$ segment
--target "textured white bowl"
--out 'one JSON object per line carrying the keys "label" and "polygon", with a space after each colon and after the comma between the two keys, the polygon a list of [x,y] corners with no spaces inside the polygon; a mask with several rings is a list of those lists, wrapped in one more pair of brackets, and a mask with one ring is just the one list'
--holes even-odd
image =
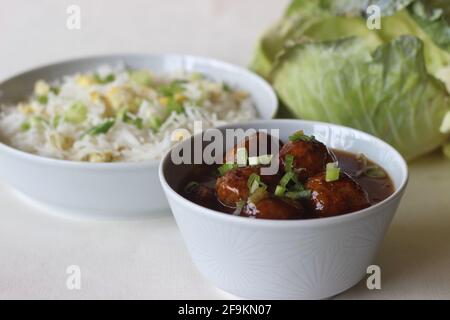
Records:
{"label": "textured white bowl", "polygon": [[362,152],[385,169],[391,177],[395,186],[395,193],[382,202],[361,211],[335,217],[307,220],[262,220],[230,215],[207,209],[187,200],[176,192],[179,182],[189,169],[186,165],[175,166],[167,153],[160,166],[160,180],[193,261],[203,275],[219,288],[238,296],[254,299],[314,299],[331,297],[353,286],[364,277],[367,268],[372,262],[382,239],[398,206],[408,180],[407,165],[399,153],[386,143],[368,134],[350,128],[324,123],[296,120],[271,120],[267,121],[257,121],[243,125],[220,127],[231,128],[280,129],[280,137],[284,142],[292,132],[303,129],[307,135],[312,134],[332,148],[354,152]]}
{"label": "textured white bowl", "polygon": [[[0,176],[20,193],[58,214],[70,214],[74,216],[96,218],[104,217],[123,218],[142,216],[169,207],[158,180],[158,161],[149,161],[137,163],[105,163],[95,164],[58,160],[41,157],[20,151],[0,143]],[[262,79],[246,69],[208,58],[169,54],[167,55],[120,55],[102,56],[72,60],[38,68],[18,75],[0,84],[0,104],[16,102],[31,94],[35,81],[42,79],[52,81],[68,74],[92,70],[103,64],[115,65],[121,62],[132,68],[148,68],[157,73],[164,73],[182,71],[203,73],[213,79],[226,82],[249,92],[262,119],[270,119],[275,115],[277,107],[277,99],[271,87]]]}

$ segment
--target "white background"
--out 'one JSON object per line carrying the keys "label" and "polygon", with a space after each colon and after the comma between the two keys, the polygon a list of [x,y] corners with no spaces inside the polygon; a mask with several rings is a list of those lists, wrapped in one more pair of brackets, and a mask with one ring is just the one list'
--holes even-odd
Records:
{"label": "white background", "polygon": [[[170,213],[161,214],[144,221],[109,222],[75,221],[49,215],[29,205],[20,199],[0,180],[0,298],[109,298],[210,299],[231,297],[216,289],[203,279],[192,264]],[[205,55],[242,65],[248,64],[257,36],[281,14],[288,0],[129,0],[125,1],[99,0],[68,1],[64,0],[0,0],[0,79],[31,67],[68,58],[94,54],[128,52],[172,52]],[[450,162],[436,153],[411,164],[411,179],[406,195],[383,244],[376,262],[382,269],[382,290],[369,292],[364,282],[335,298],[450,298]],[[79,4],[82,12],[82,27],[80,31],[69,31],[66,27],[66,9],[69,4]],[[66,289],[66,267],[73,264],[81,266],[82,288],[79,292]]]}

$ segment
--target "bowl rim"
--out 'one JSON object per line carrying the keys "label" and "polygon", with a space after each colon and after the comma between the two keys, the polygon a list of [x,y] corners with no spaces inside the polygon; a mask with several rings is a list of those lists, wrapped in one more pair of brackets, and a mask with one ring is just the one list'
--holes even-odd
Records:
{"label": "bowl rim", "polygon": [[[407,185],[409,178],[408,166],[402,155],[394,148],[389,144],[379,138],[360,130],[340,125],[317,121],[294,119],[271,119],[269,120],[256,120],[244,123],[247,126],[261,126],[265,123],[272,122],[285,123],[294,121],[300,124],[304,123],[309,124],[318,124],[354,131],[380,143],[394,154],[401,167],[402,173],[402,178],[400,184],[390,196],[378,203],[367,208],[338,216],[310,219],[295,219],[291,220],[275,219],[255,219],[227,214],[201,206],[185,198],[170,186],[167,182],[163,168],[165,163],[169,161],[170,151],[165,154],[160,163],[159,168],[159,178],[162,186],[165,191],[170,204],[170,197],[174,197],[177,201],[191,209],[194,213],[207,217],[219,219],[228,222],[260,227],[274,227],[287,228],[305,226],[321,226],[331,224],[338,224],[347,222],[351,220],[356,220],[361,219],[381,210],[393,202],[402,195]],[[184,141],[184,143],[202,134],[203,133],[199,133]],[[218,127],[218,129],[223,129],[234,125],[232,124]]]}
{"label": "bowl rim", "polygon": [[[20,71],[0,80],[0,86],[9,81],[11,81],[18,77],[27,76],[27,74],[54,67],[61,66],[68,64],[105,59],[115,59],[119,60],[124,59],[141,58],[160,59],[187,59],[210,64],[213,68],[220,69],[225,69],[232,72],[245,73],[252,81],[259,84],[270,97],[272,108],[270,118],[273,119],[277,113],[279,106],[277,97],[274,90],[267,81],[257,74],[243,66],[238,65],[218,59],[204,56],[178,53],[114,53],[110,54],[103,54],[83,56],[64,59],[53,62],[41,64],[31,68]],[[108,170],[116,168],[119,169],[127,169],[157,167],[162,159],[137,161],[132,161],[104,163],[93,163],[73,160],[69,160],[47,157],[31,153],[15,148],[0,140],[0,152],[8,152],[14,156],[30,161],[35,161],[44,164],[68,167],[73,167],[89,169]],[[99,67],[102,62],[98,62]],[[0,110],[2,105],[0,102]]]}

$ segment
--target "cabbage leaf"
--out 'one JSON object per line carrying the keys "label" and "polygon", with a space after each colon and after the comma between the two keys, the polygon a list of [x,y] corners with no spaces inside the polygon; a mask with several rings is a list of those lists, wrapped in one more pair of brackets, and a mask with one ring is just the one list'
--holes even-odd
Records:
{"label": "cabbage leaf", "polygon": [[[342,124],[369,132],[392,144],[409,160],[441,146],[447,139],[449,132],[439,132],[444,117],[449,110],[450,70],[450,0],[293,0],[281,19],[268,30],[259,41],[250,67],[272,83],[282,102],[282,112],[296,117]],[[370,30],[366,23],[366,8],[371,5],[378,5],[381,11],[381,29]]]}
{"label": "cabbage leaf", "polygon": [[287,49],[278,59],[271,74],[273,84],[283,103],[289,106],[295,116],[305,119],[337,123],[360,129],[380,137],[392,145],[404,155],[407,159],[411,159],[435,149],[444,143],[446,136],[439,131],[440,124],[450,106],[450,97],[443,83],[427,73],[424,56],[423,43],[420,39],[410,36],[400,36],[386,44],[381,45],[371,54],[366,42],[357,37],[347,38],[333,41],[313,43],[300,43]]}

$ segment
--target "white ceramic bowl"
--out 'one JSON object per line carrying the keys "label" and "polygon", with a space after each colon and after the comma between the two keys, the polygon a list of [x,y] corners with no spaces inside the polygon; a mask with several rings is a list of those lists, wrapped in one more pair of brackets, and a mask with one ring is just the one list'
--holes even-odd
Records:
{"label": "white ceramic bowl", "polygon": [[[20,151],[0,142],[0,177],[23,195],[59,214],[62,213],[93,218],[108,217],[124,218],[141,216],[169,207],[158,180],[158,161],[149,161],[137,163],[103,163],[97,164],[66,161],[41,157]],[[16,102],[31,94],[35,81],[40,79],[51,80],[58,79],[67,74],[93,70],[103,64],[115,65],[121,62],[132,68],[148,68],[157,73],[184,71],[203,73],[213,79],[226,82],[249,92],[253,99],[262,119],[270,119],[275,115],[277,107],[277,99],[271,87],[262,79],[246,69],[208,58],[171,54],[167,55],[120,55],[102,56],[72,60],[41,67],[13,77],[0,84],[0,104]]]}
{"label": "white ceramic bowl", "polygon": [[[203,275],[219,288],[238,296],[255,299],[314,299],[331,297],[353,286],[365,276],[367,267],[371,264],[385,233],[398,206],[406,186],[408,177],[407,166],[401,155],[388,144],[368,134],[346,127],[323,123],[298,120],[270,120],[253,122],[243,125],[221,127],[221,129],[230,128],[280,129],[280,139],[285,142],[292,132],[302,129],[309,135],[313,134],[318,139],[330,147],[355,153],[362,152],[386,170],[391,177],[395,186],[395,193],[385,200],[366,209],[345,215],[327,218],[306,220],[263,220],[229,215],[202,207],[186,199],[177,193],[181,179],[192,167],[188,165],[174,165],[168,153],[160,165],[160,180],[193,261]],[[189,140],[182,143],[188,144]]]}

